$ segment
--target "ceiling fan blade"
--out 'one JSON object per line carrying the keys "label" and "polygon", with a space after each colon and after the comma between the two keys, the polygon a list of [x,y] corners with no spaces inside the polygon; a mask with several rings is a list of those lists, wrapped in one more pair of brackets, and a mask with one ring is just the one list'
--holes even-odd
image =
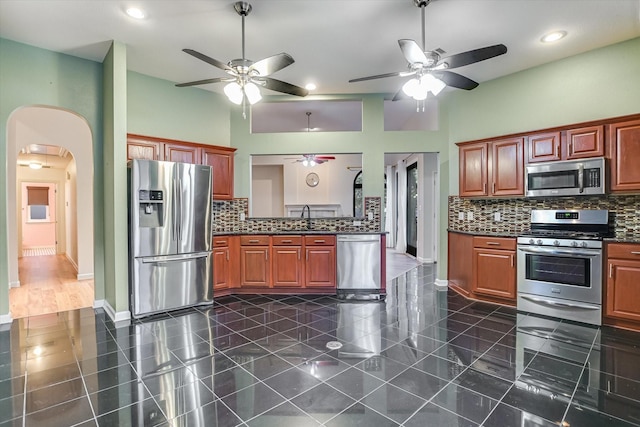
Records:
{"label": "ceiling fan blade", "polygon": [[408,75],[404,72],[392,72],[394,73],[389,73],[371,76],[353,79],[349,80],[349,83],[364,81],[382,78],[393,77],[403,76]]}
{"label": "ceiling fan blade", "polygon": [[449,71],[442,71],[440,72],[434,72],[433,75],[444,82],[448,86],[466,90],[471,90],[475,88],[480,84],[466,77],[456,73]]}
{"label": "ceiling fan blade", "polygon": [[210,78],[212,79],[207,79],[189,82],[176,84],[175,86],[178,87],[185,87],[199,85],[214,83],[216,83],[229,80],[233,80],[235,79],[223,78]]}
{"label": "ceiling fan blade", "polygon": [[329,160],[334,160],[335,158],[335,156],[325,156],[319,155],[321,156],[315,156],[316,159]]}
{"label": "ceiling fan blade", "polygon": [[460,67],[492,58],[507,53],[507,47],[502,44],[498,44],[457,54],[441,59],[438,63],[438,65],[446,63],[448,69]]}
{"label": "ceiling fan blade", "polygon": [[424,52],[414,40],[408,39],[399,39],[398,42],[403,54],[408,62],[412,64],[415,63],[420,63],[427,64],[428,60]]}
{"label": "ceiling fan blade", "polygon": [[257,71],[260,76],[267,76],[272,74],[294,63],[294,59],[286,53],[282,53],[268,57],[256,62],[249,67],[249,72],[253,70]]}
{"label": "ceiling fan blade", "polygon": [[266,77],[257,79],[255,79],[259,82],[263,82],[265,87],[268,89],[283,93],[304,97],[308,95],[308,90],[304,88],[272,78]]}
{"label": "ceiling fan blade", "polygon": [[235,70],[227,64],[215,59],[203,54],[191,49],[183,49],[183,53],[184,52],[191,55],[198,59],[199,59],[225,71],[232,72],[235,74]]}

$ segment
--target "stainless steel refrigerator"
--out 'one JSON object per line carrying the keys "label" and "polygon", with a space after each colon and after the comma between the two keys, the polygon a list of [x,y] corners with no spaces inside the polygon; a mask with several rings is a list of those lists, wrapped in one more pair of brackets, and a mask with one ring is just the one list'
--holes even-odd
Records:
{"label": "stainless steel refrigerator", "polygon": [[210,166],[147,160],[131,160],[129,164],[129,242],[131,309],[133,317],[137,318],[152,314],[195,305],[211,303],[213,299],[211,253],[212,223],[212,171]]}

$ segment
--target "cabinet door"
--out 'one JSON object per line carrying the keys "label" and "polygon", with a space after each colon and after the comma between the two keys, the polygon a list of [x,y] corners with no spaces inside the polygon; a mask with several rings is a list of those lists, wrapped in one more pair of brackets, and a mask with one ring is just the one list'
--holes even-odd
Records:
{"label": "cabinet door", "polygon": [[305,259],[305,283],[306,287],[336,287],[336,257],[335,246],[307,246],[305,249],[306,254]]}
{"label": "cabinet door", "polygon": [[273,247],[272,254],[272,267],[273,287],[303,287],[303,271],[301,255],[302,248],[299,246],[293,246],[291,247]]}
{"label": "cabinet door", "polygon": [[229,288],[230,276],[229,262],[230,260],[229,251],[228,247],[213,248],[213,286],[214,290],[221,290]]}
{"label": "cabinet door", "polygon": [[561,145],[560,132],[551,132],[549,133],[545,133],[528,136],[527,138],[526,150],[527,154],[527,162],[530,163],[561,160]]}
{"label": "cabinet door", "polygon": [[161,156],[163,148],[162,143],[153,141],[149,141],[129,140],[127,143],[127,160],[136,159],[159,160],[164,160]]}
{"label": "cabinet door", "polygon": [[270,274],[269,251],[269,247],[257,247],[247,246],[241,248],[240,252],[241,258],[241,287],[261,287],[266,288],[270,287]]}
{"label": "cabinet door", "polygon": [[608,266],[607,292],[606,297],[607,302],[606,307],[606,315],[622,319],[640,321],[640,261],[609,259]]}
{"label": "cabinet door", "polygon": [[617,191],[640,190],[640,169],[638,166],[638,160],[640,157],[640,120],[634,120],[610,125],[609,132],[609,142],[611,162],[611,191]]}
{"label": "cabinet door", "polygon": [[461,197],[470,196],[487,196],[487,161],[488,143],[478,143],[459,146],[459,192]]}
{"label": "cabinet door", "polygon": [[233,180],[234,170],[233,153],[228,153],[209,148],[202,147],[202,164],[212,166],[213,175],[213,198],[217,200],[229,200],[233,198]]}
{"label": "cabinet door", "polygon": [[604,147],[604,126],[600,125],[576,129],[571,129],[566,132],[566,141],[567,147],[566,152],[567,154],[566,159],[572,159],[604,156],[605,152]]}
{"label": "cabinet door", "polygon": [[524,195],[524,185],[523,138],[514,138],[505,140],[495,141],[491,143],[491,156],[489,163],[491,170],[491,194],[496,196],[517,195]]}
{"label": "cabinet door", "polygon": [[198,147],[179,144],[164,143],[164,150],[165,154],[164,159],[167,161],[188,163],[195,164],[199,164],[201,160]]}
{"label": "cabinet door", "polygon": [[473,252],[473,269],[474,273],[473,284],[473,290],[475,293],[511,299],[515,299],[516,281],[515,258],[515,252],[511,251],[482,249],[475,248]]}

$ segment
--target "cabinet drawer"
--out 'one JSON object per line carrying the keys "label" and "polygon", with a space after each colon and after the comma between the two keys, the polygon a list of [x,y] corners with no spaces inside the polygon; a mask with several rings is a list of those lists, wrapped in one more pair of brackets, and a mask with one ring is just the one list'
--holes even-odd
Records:
{"label": "cabinet drawer", "polygon": [[268,235],[257,235],[253,236],[240,236],[240,242],[242,246],[262,246],[269,245],[270,239]]}
{"label": "cabinet drawer", "polygon": [[516,238],[497,238],[482,236],[475,236],[473,239],[473,246],[476,248],[505,249],[503,250],[516,250]]}
{"label": "cabinet drawer", "polygon": [[213,239],[213,247],[227,247],[229,244],[229,237],[227,236],[214,236]]}
{"label": "cabinet drawer", "polygon": [[636,260],[640,261],[640,244],[631,244],[615,243],[611,243],[607,245],[607,258],[625,259]]}
{"label": "cabinet drawer", "polygon": [[331,246],[336,244],[336,235],[316,235],[314,236],[305,236],[304,241],[306,246]]}
{"label": "cabinet drawer", "polygon": [[301,246],[302,242],[302,236],[295,235],[297,236],[272,236],[272,246]]}

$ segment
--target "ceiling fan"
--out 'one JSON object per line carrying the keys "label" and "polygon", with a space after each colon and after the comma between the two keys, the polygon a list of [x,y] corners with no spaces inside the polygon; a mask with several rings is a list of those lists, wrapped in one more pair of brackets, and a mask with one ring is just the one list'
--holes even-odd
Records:
{"label": "ceiling fan", "polygon": [[300,158],[286,158],[288,159],[292,159],[295,161],[292,163],[301,162],[305,166],[313,166],[321,164],[327,162],[331,160],[335,160],[335,156],[318,155],[310,154],[305,154]]}
{"label": "ceiling fan", "polygon": [[434,0],[413,0],[415,6],[421,8],[422,30],[422,49],[414,40],[406,39],[398,40],[399,46],[408,63],[408,70],[348,80],[350,83],[389,77],[404,77],[413,76],[394,96],[393,101],[410,97],[418,101],[426,100],[429,91],[436,96],[444,87],[449,86],[466,90],[471,90],[478,86],[478,83],[464,76],[448,70],[471,64],[495,57],[507,53],[507,48],[504,44],[498,44],[445,57],[441,57],[445,52],[440,49],[427,51],[425,47],[425,7]]}
{"label": "ceiling fan", "polygon": [[193,86],[221,82],[227,82],[224,91],[231,102],[244,105],[245,100],[252,104],[256,103],[262,98],[259,87],[263,87],[274,91],[303,97],[308,94],[308,90],[298,86],[268,77],[272,74],[294,63],[294,59],[286,53],[280,53],[255,62],[245,58],[245,17],[251,12],[252,6],[247,2],[239,1],[234,4],[235,11],[242,17],[242,58],[230,60],[227,64],[191,49],[183,49],[184,52],[197,58],[226,72],[229,76],[201,80],[176,84],[177,87]]}

